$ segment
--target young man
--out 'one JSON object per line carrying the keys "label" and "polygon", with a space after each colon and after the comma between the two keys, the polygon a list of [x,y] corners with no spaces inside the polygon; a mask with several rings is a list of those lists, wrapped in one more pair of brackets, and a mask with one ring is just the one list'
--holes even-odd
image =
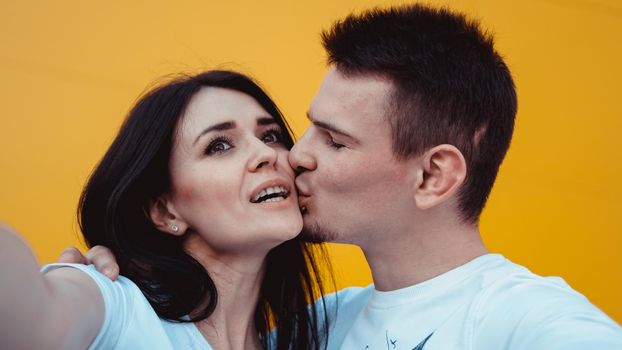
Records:
{"label": "young man", "polygon": [[[489,254],[481,239],[477,223],[511,139],[516,111],[516,95],[510,72],[493,46],[493,39],[462,15],[421,5],[415,5],[351,15],[322,35],[331,66],[308,112],[312,124],[290,153],[290,164],[300,173],[296,182],[307,235],[312,240],[355,244],[361,247],[370,265],[375,284],[366,288],[350,288],[336,294],[339,310],[331,328],[328,349],[478,349],[622,349],[622,329],[560,278],[542,278],[496,254]],[[109,257],[101,253],[93,255],[96,265],[105,267]]]}
{"label": "young man", "polygon": [[296,182],[307,235],[312,240],[355,244],[361,247],[372,270],[374,285],[361,289],[348,289],[338,293],[339,309],[328,349],[549,349],[622,349],[622,329],[560,278],[542,278],[496,254],[489,254],[478,232],[478,220],[511,140],[517,104],[513,80],[507,67],[493,46],[493,38],[461,14],[417,5],[352,14],[322,35],[331,67],[307,113],[312,124],[290,152],[290,165],[299,172]]}

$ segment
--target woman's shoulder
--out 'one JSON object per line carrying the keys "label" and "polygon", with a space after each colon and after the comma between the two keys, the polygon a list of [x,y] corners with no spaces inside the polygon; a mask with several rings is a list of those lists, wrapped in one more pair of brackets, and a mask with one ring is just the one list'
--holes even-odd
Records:
{"label": "woman's shoulder", "polygon": [[[76,269],[84,273],[94,280],[104,301],[105,311],[104,321],[99,333],[89,349],[173,349],[168,334],[162,326],[162,322],[136,284],[126,277],[120,276],[114,281],[110,280],[107,276],[97,271],[93,265],[69,264],[62,263],[46,265],[41,269],[44,274],[55,270],[69,268]],[[148,333],[148,337],[143,336]]]}
{"label": "woman's shoulder", "polygon": [[96,270],[94,265],[73,264],[65,263],[55,263],[43,266],[41,270],[42,273],[49,273],[56,270],[63,269],[71,269],[81,271],[94,281],[101,293],[105,303],[111,301],[113,301],[117,303],[123,300],[127,300],[133,303],[137,301],[137,300],[146,299],[136,284],[129,279],[123,276],[119,276],[115,281],[110,280],[110,278]]}

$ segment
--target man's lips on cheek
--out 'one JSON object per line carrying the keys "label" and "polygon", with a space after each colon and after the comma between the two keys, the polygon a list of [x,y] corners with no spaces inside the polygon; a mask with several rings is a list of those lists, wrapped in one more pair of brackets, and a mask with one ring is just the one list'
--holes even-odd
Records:
{"label": "man's lips on cheek", "polygon": [[298,204],[301,214],[305,215],[304,214],[308,212],[309,197],[304,195],[300,195],[299,193],[298,200]]}
{"label": "man's lips on cheek", "polygon": [[297,191],[298,197],[298,204],[302,214],[304,214],[309,210],[308,206],[310,202],[310,198],[311,194],[309,192],[308,186],[303,182],[301,181],[301,177],[297,177],[295,183]]}
{"label": "man's lips on cheek", "polygon": [[299,197],[304,196],[308,197],[309,196],[309,192],[308,187],[310,186],[306,186],[301,180],[300,182],[300,178],[296,178],[294,184]]}
{"label": "man's lips on cheek", "polygon": [[299,192],[298,197],[298,204],[300,208],[302,213],[304,213],[308,210],[307,206],[308,207],[310,200],[310,196],[303,194]]}

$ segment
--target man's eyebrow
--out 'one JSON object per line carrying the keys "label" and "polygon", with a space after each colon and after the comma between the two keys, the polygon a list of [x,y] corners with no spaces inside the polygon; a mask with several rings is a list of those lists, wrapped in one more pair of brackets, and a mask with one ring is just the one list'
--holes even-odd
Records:
{"label": "man's eyebrow", "polygon": [[236,123],[232,121],[228,121],[222,123],[216,124],[205,129],[198,135],[193,144],[194,145],[196,144],[201,137],[210,132],[215,131],[219,131],[228,130],[236,128]]}
{"label": "man's eyebrow", "polygon": [[307,112],[307,117],[311,122],[313,124],[323,129],[328,130],[341,135],[349,138],[353,140],[355,140],[356,139],[346,132],[342,130],[336,126],[330,123],[321,121],[315,120],[311,117],[309,112]]}

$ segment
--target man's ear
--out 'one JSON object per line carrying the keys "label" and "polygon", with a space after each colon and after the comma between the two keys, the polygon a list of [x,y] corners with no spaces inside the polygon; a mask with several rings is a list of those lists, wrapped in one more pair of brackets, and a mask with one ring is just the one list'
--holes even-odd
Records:
{"label": "man's ear", "polygon": [[155,227],[162,232],[177,236],[183,235],[188,228],[188,225],[179,217],[167,195],[164,194],[149,202],[147,213]]}
{"label": "man's ear", "polygon": [[425,152],[420,158],[421,162],[421,172],[415,188],[415,201],[417,206],[421,209],[428,209],[437,205],[443,202],[453,195],[463,182],[466,176],[467,169],[466,162],[461,152],[454,146],[447,144],[443,144],[434,147]]}

